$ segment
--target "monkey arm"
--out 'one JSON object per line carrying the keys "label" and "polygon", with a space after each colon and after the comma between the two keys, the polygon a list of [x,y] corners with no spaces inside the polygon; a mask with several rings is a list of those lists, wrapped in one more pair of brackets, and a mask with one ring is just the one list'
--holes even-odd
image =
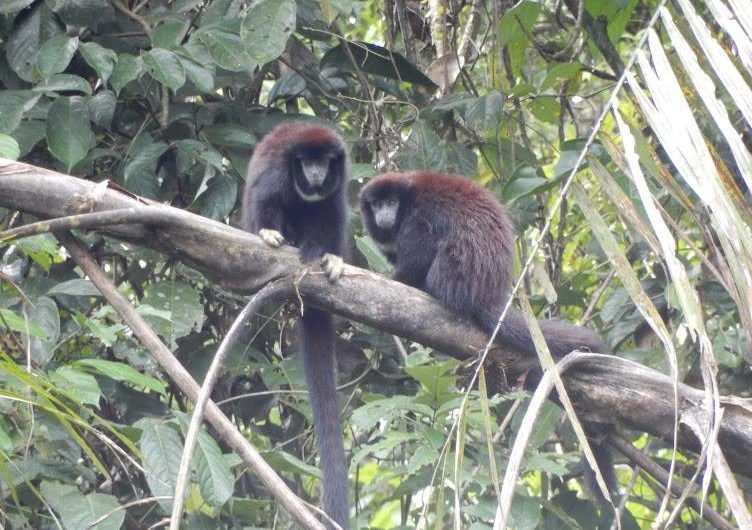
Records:
{"label": "monkey arm", "polygon": [[403,223],[395,240],[395,246],[393,254],[396,258],[394,279],[403,283],[423,290],[427,274],[435,258],[438,246],[436,236],[430,233],[426,224],[416,222]]}

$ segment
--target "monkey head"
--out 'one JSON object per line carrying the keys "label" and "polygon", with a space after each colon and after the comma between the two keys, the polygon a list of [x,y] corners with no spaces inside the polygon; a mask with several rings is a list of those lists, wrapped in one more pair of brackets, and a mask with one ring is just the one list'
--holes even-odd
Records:
{"label": "monkey head", "polygon": [[343,185],[346,178],[346,152],[342,141],[336,133],[319,125],[314,127],[296,124],[296,128],[291,136],[285,139],[287,147],[285,155],[289,173],[292,178],[295,191],[301,199],[307,202],[314,202],[322,200],[336,192]]}
{"label": "monkey head", "polygon": [[394,240],[405,211],[409,208],[413,194],[412,190],[413,186],[406,174],[385,174],[373,180],[362,189],[360,197],[362,214],[367,230],[375,241],[383,248],[389,248]]}

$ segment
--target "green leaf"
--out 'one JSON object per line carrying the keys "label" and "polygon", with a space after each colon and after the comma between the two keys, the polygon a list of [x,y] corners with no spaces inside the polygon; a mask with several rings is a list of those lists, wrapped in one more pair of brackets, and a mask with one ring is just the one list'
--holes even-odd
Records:
{"label": "green leaf", "polygon": [[145,388],[161,394],[165,394],[165,384],[161,381],[155,378],[142,374],[129,365],[119,362],[109,361],[101,359],[83,359],[73,363],[73,366],[79,366],[117,381],[131,384],[138,388]]}
{"label": "green leaf", "polygon": [[537,119],[554,124],[558,123],[561,110],[561,107],[556,98],[552,96],[540,96],[530,100],[527,104],[528,108]]}
{"label": "green leaf", "polygon": [[504,102],[505,98],[497,90],[485,95],[477,98],[469,103],[464,114],[466,120],[472,127],[481,132],[491,131],[496,129],[501,121]]}
{"label": "green leaf", "polygon": [[114,9],[110,2],[99,0],[49,0],[47,2],[64,23],[70,27],[75,26],[97,29],[101,24],[115,21],[115,14]]}
{"label": "green leaf", "polygon": [[149,170],[162,154],[168,149],[168,145],[163,142],[154,142],[148,139],[131,154],[125,167],[124,172],[126,183],[130,180],[146,170]]}
{"label": "green leaf", "polygon": [[43,335],[30,338],[30,349],[32,358],[37,365],[44,366],[49,361],[51,357],[60,335],[60,318],[57,304],[50,298],[45,296],[41,296],[31,301],[26,310],[29,321],[43,331]]}
{"label": "green leaf", "polygon": [[180,57],[181,64],[182,64],[188,78],[201,93],[212,93],[214,90],[214,73],[188,58]]}
{"label": "green leaf", "polygon": [[102,391],[97,382],[95,377],[88,373],[76,369],[72,366],[68,365],[64,365],[49,374],[50,379],[52,383],[63,388],[82,403],[98,407]]}
{"label": "green leaf", "polygon": [[184,20],[174,19],[170,20],[168,19],[158,25],[154,31],[152,39],[152,46],[156,48],[173,49],[179,46],[186,34],[190,26],[189,22]]}
{"label": "green leaf", "polygon": [[[135,426],[141,429],[142,433],[139,442],[139,447],[142,453],[143,463],[146,472],[145,476],[151,492],[154,496],[173,496],[176,478],[179,468],[183,445],[177,432],[163,422],[154,419],[146,418],[138,421]],[[171,506],[171,501],[163,501],[162,505]]]}
{"label": "green leaf", "polygon": [[109,130],[116,109],[117,99],[114,93],[108,90],[102,90],[94,96],[88,99],[87,103],[90,119],[94,124],[102,128]]}
{"label": "green leaf", "polygon": [[77,49],[79,41],[78,37],[70,37],[64,35],[58,35],[44,42],[36,58],[36,64],[32,76],[33,80],[45,80],[50,78],[54,74],[61,73],[66,69]]}
{"label": "green leaf", "polygon": [[88,117],[88,111],[85,101],[80,97],[61,97],[54,101],[49,110],[47,118],[47,140],[48,148],[57,159],[64,163],[69,172],[77,162],[81,161],[87,154],[93,142],[93,135]]}
{"label": "green leaf", "polygon": [[185,84],[186,78],[185,71],[179,57],[174,53],[168,50],[160,48],[155,48],[142,55],[144,63],[150,75],[173,90],[177,90]]}
{"label": "green leaf", "polygon": [[103,83],[107,82],[113,72],[118,59],[117,55],[113,50],[105,48],[99,44],[94,42],[84,42],[79,45],[79,50],[84,59],[92,69],[96,71]]}
{"label": "green leaf", "polygon": [[38,143],[46,137],[46,122],[41,120],[28,120],[20,123],[13,131],[11,135],[18,143],[20,150],[20,157],[26,156]]}
{"label": "green leaf", "polygon": [[582,66],[578,63],[568,63],[558,63],[549,70],[541,84],[540,91],[542,92],[562,82],[567,81],[573,78],[582,70]]}
{"label": "green leaf", "polygon": [[101,296],[100,292],[88,279],[78,278],[62,282],[49,289],[47,293],[50,296],[56,295],[79,296]]}
{"label": "green leaf", "polygon": [[63,33],[63,29],[56,17],[49,9],[46,4],[41,4],[33,8],[31,14],[23,19],[19,19],[20,23],[13,29],[7,42],[6,55],[8,63],[14,72],[22,79],[28,82],[32,82],[32,74],[38,53],[43,43],[52,37]]}
{"label": "green leaf", "polygon": [[[45,333],[44,329],[38,325],[28,322],[28,331],[25,319],[9,309],[0,308],[0,314],[3,320],[0,320],[0,329],[6,329],[22,333],[28,333],[33,337],[44,337]],[[8,327],[5,327],[6,323]]]}
{"label": "green leaf", "polygon": [[[369,43],[357,42],[349,42],[348,46],[359,68],[364,72],[402,81],[432,87],[436,86],[430,79],[402,56],[381,46]],[[343,44],[339,44],[328,51],[321,60],[322,70],[327,67],[334,67],[347,71],[354,71],[354,67],[345,52]]]}
{"label": "green leaf", "polygon": [[118,95],[122,89],[129,83],[137,79],[142,74],[144,67],[143,60],[139,57],[134,56],[130,54],[125,53],[119,55],[109,83],[115,90]]}
{"label": "green leaf", "polygon": [[234,489],[234,476],[217,443],[206,431],[200,431],[194,459],[198,477],[198,483],[204,498],[213,506],[218,508],[224,505],[232,496]]}
{"label": "green leaf", "polygon": [[351,417],[351,421],[354,426],[367,430],[371,428],[380,422],[390,422],[395,419],[403,417],[407,412],[414,412],[420,416],[431,417],[433,413],[433,409],[423,404],[417,402],[415,398],[411,396],[395,396],[390,398],[378,399],[370,402],[360,407],[354,411]]}
{"label": "green leaf", "polygon": [[236,180],[230,177],[223,175],[217,175],[208,181],[207,188],[197,199],[201,215],[213,219],[222,219],[229,215],[233,208],[237,198],[238,184]]}
{"label": "green leaf", "polygon": [[9,133],[13,132],[19,124],[25,112],[34,107],[40,97],[40,95],[28,90],[0,90],[0,132]]}
{"label": "green leaf", "polygon": [[20,155],[20,148],[17,142],[13,137],[6,134],[0,133],[0,158],[4,158],[12,160],[17,160]]}
{"label": "green leaf", "polygon": [[71,74],[55,74],[48,79],[35,85],[33,89],[36,92],[81,92],[89,95],[92,93],[91,86],[88,81],[78,76]]}
{"label": "green leaf", "polygon": [[246,47],[247,53],[261,65],[279,57],[284,50],[289,37],[295,29],[296,15],[296,5],[294,0],[260,0],[252,5],[242,16],[240,36]]}
{"label": "green leaf", "polygon": [[[119,530],[125,519],[125,510],[119,509],[120,505],[114,496],[98,493],[82,494],[75,485],[67,485],[45,481],[41,485],[40,490],[46,501],[59,515],[64,528],[68,530]],[[107,515],[100,523],[92,527],[92,523]]]}
{"label": "green leaf", "polygon": [[206,47],[209,54],[216,65],[227,70],[239,72],[243,71],[250,72],[257,66],[257,62],[246,52],[246,48],[239,35],[218,27],[211,28],[197,31],[195,35]]}
{"label": "green leaf", "polygon": [[144,316],[156,332],[173,344],[177,338],[185,336],[192,330],[199,328],[204,318],[204,309],[199,293],[191,284],[175,281],[162,281],[149,287],[142,300],[142,304],[164,312],[169,315],[168,319],[152,316]]}
{"label": "green leaf", "polygon": [[202,133],[210,143],[221,146],[242,148],[247,149],[253,148],[256,144],[256,138],[254,134],[250,132],[248,128],[232,124],[220,124],[209,126],[203,129]]}
{"label": "green leaf", "polygon": [[365,256],[369,264],[369,268],[381,274],[387,274],[392,270],[392,266],[390,263],[380,250],[378,246],[370,236],[356,238],[356,246],[361,253]]}

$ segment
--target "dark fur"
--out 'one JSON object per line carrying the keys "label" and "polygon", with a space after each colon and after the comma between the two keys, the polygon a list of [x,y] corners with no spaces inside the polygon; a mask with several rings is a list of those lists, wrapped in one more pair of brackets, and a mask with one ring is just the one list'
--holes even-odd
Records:
{"label": "dark fur", "polygon": [[[493,330],[509,295],[513,262],[514,228],[504,208],[487,190],[464,177],[426,172],[388,173],[371,180],[363,189],[361,195],[361,210],[366,228],[377,243],[393,246],[385,253],[395,266],[395,279],[425,291],[456,312],[471,316],[489,333]],[[590,330],[557,321],[542,321],[541,326],[552,355],[560,358],[575,349],[606,353],[607,348],[598,334]],[[533,342],[522,315],[510,310],[499,330],[499,341],[525,353],[536,354]],[[401,199],[396,231],[386,233],[375,225],[369,205],[389,195],[396,195]]]}
{"label": "dark fur", "polygon": [[[340,136],[329,128],[305,122],[289,122],[276,127],[258,145],[250,162],[243,200],[243,229],[256,233],[261,229],[272,229],[281,232],[287,242],[299,247],[301,261],[308,262],[321,258],[327,253],[344,256],[346,247],[346,187],[348,182],[346,148]],[[331,315],[316,308],[306,307],[301,320],[301,348],[313,414],[314,428],[323,475],[323,509],[330,517],[345,529],[349,528],[349,513],[347,464],[343,445],[341,417],[337,399],[334,349],[335,333]],[[316,157],[336,153],[324,186],[331,194],[320,200],[306,202],[295,189],[296,155]]]}
{"label": "dark fur", "polygon": [[[421,171],[405,173],[386,173],[371,180],[361,191],[361,214],[366,228],[374,240],[384,247],[385,254],[395,266],[395,279],[424,291],[458,313],[470,316],[489,334],[493,331],[509,295],[513,262],[514,228],[504,207],[484,188],[463,177]],[[551,354],[559,358],[575,350],[605,353],[609,350],[597,333],[565,322],[548,320],[539,322]],[[519,312],[510,310],[500,326],[497,341],[529,355],[537,354],[525,319]],[[395,196],[399,198],[397,222],[392,230],[385,231],[376,224],[371,204]],[[592,448],[604,464],[601,468],[611,489],[615,490],[615,478],[607,448],[598,444]]]}

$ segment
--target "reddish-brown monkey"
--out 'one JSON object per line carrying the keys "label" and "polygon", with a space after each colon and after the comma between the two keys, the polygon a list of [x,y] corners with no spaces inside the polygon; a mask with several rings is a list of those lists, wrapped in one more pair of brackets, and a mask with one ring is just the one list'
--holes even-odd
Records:
{"label": "reddish-brown monkey", "polygon": [[[401,173],[386,173],[371,180],[361,191],[361,214],[365,227],[395,267],[394,278],[426,292],[454,311],[471,317],[489,334],[493,331],[510,293],[515,233],[505,208],[484,188],[464,177],[424,171]],[[599,335],[593,331],[560,321],[549,320],[539,322],[551,354],[559,358],[575,350],[604,353],[609,351]],[[519,312],[510,310],[499,327],[498,342],[530,355],[537,354],[525,319]],[[592,442],[592,446],[611,490],[616,489],[609,450],[605,445]]]}

